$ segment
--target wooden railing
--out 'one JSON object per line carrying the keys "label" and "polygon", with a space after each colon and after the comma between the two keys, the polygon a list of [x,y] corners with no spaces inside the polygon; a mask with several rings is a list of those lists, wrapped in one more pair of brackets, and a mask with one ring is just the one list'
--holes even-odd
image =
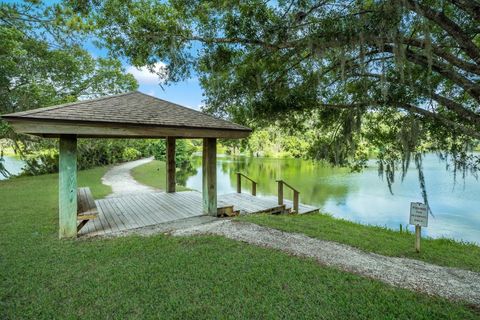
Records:
{"label": "wooden railing", "polygon": [[243,177],[248,180],[251,181],[252,185],[252,192],[251,192],[253,196],[256,196],[256,192],[257,182],[256,182],[247,176],[239,172],[237,172],[237,193],[241,193],[241,178]]}
{"label": "wooden railing", "polygon": [[294,188],[293,187],[282,180],[277,180],[278,186],[278,204],[283,206],[284,202],[283,191],[285,186],[289,188],[293,191],[293,209],[294,213],[298,213],[299,209],[299,191]]}

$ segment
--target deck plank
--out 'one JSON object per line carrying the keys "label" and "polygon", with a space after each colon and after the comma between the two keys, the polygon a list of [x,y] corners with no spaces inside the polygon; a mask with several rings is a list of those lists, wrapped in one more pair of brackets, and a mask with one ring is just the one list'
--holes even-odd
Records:
{"label": "deck plank", "polygon": [[133,229],[138,228],[143,226],[143,223],[141,223],[139,218],[135,212],[131,212],[123,203],[119,198],[112,198],[110,199],[114,206],[120,209],[128,219],[126,221],[126,225],[129,229]]}
{"label": "deck plank", "polygon": [[127,229],[128,218],[124,215],[123,210],[122,210],[115,205],[116,201],[114,199],[113,201],[109,201],[105,202],[108,208],[108,210],[111,210],[112,216],[114,216],[116,220],[117,226],[119,230],[123,230]]}
{"label": "deck plank", "polygon": [[142,203],[146,208],[147,211],[150,218],[155,221],[156,224],[166,222],[170,220],[170,219],[174,219],[174,216],[168,211],[171,211],[162,204],[156,203],[155,204],[154,197],[155,196],[151,196],[143,195],[139,197],[138,201],[142,201]]}
{"label": "deck plank", "polygon": [[[98,219],[90,220],[80,232],[80,236],[89,235],[98,235],[107,234],[113,232],[139,228],[173,221],[198,216],[204,215],[202,205],[202,194],[197,191],[184,191],[186,192],[164,193],[157,192],[153,193],[145,193],[121,197],[115,197],[95,200],[99,211]],[[244,193],[229,193],[231,194],[218,195],[218,206],[233,206],[235,210],[239,210],[243,213],[249,214],[268,211],[274,208],[278,207],[277,198],[272,196],[254,196]],[[300,213],[316,211],[319,208],[303,204],[299,204],[299,209]],[[283,200],[287,208],[292,206],[292,201],[288,200]]]}
{"label": "deck plank", "polygon": [[99,215],[97,223],[98,222],[100,226],[102,231],[107,231],[112,228],[109,226],[107,215],[108,217],[109,213],[105,208],[103,208],[102,202],[106,200],[99,200],[97,204],[100,209],[103,213],[104,214],[100,216]]}
{"label": "deck plank", "polygon": [[117,210],[111,205],[111,201],[105,201],[104,203],[103,201],[103,206],[109,211],[109,215],[111,220],[115,226],[112,227],[112,232],[118,231],[120,230],[124,230],[124,224],[120,218],[118,214],[118,210]]}
{"label": "deck plank", "polygon": [[[161,214],[163,221],[171,221],[184,218],[185,216],[176,212],[176,208],[171,206],[169,202],[171,202],[170,198],[170,194],[165,194],[160,197],[156,196],[151,197],[150,201],[152,206],[156,206]],[[181,206],[181,203],[178,203],[177,206]]]}
{"label": "deck plank", "polygon": [[123,204],[127,211],[136,216],[138,220],[138,224],[141,226],[146,226],[150,225],[155,224],[154,220],[150,218],[148,212],[146,212],[145,208],[143,208],[137,204],[137,200],[136,197],[138,196],[133,196],[129,197],[119,197],[117,200]]}

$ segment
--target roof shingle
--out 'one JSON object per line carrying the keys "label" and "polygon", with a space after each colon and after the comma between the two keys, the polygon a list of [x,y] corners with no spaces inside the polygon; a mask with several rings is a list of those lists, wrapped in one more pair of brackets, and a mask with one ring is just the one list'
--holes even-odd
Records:
{"label": "roof shingle", "polygon": [[176,127],[213,129],[243,131],[251,131],[251,129],[232,122],[216,118],[210,115],[135,91],[123,94],[65,104],[51,107],[37,109],[5,115],[1,116],[7,120],[13,118],[77,122],[98,122],[122,124]]}

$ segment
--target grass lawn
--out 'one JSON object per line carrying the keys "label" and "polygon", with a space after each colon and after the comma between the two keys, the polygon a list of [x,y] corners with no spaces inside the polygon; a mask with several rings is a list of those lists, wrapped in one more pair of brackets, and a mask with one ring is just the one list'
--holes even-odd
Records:
{"label": "grass lawn", "polygon": [[[165,190],[166,188],[166,171],[165,162],[156,160],[154,160],[146,164],[136,167],[131,170],[131,173],[135,180],[141,183],[158,189]],[[184,191],[191,190],[183,186],[176,184],[176,191]]]}
{"label": "grass lawn", "polygon": [[[403,319],[479,319],[479,313],[463,304],[391,287],[380,282],[321,266],[311,260],[293,257],[281,252],[253,246],[220,237],[210,236],[179,238],[161,235],[146,237],[132,236],[112,239],[70,240],[57,240],[57,175],[45,175],[36,177],[26,177],[0,182],[0,318],[44,319],[59,318],[80,318],[84,319],[115,318],[209,319],[213,318],[374,319],[396,318]],[[109,194],[109,188],[99,184],[106,167],[79,172],[79,184],[89,186],[97,198]]]}
{"label": "grass lawn", "polygon": [[339,242],[368,251],[390,256],[413,258],[440,265],[468,269],[473,271],[480,272],[480,247],[473,244],[460,243],[447,239],[439,239],[423,238],[421,244],[421,252],[417,254],[414,250],[415,235],[411,233],[402,233],[381,227],[363,225],[345,220],[337,219],[325,214],[308,214],[306,215],[257,215],[245,216],[237,218],[242,221],[246,221],[290,232],[302,233],[315,238]]}

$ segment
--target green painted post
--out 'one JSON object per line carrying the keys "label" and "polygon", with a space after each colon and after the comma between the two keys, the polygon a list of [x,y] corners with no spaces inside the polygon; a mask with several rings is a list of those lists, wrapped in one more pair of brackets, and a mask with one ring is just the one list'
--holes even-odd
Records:
{"label": "green painted post", "polygon": [[216,170],[216,138],[204,138],[203,141],[202,169],[203,173],[202,181],[203,183],[202,187],[203,209],[203,213],[213,216],[217,216],[217,193]]}
{"label": "green painted post", "polygon": [[75,238],[77,235],[77,138],[73,135],[65,135],[60,137],[59,166],[59,238]]}

